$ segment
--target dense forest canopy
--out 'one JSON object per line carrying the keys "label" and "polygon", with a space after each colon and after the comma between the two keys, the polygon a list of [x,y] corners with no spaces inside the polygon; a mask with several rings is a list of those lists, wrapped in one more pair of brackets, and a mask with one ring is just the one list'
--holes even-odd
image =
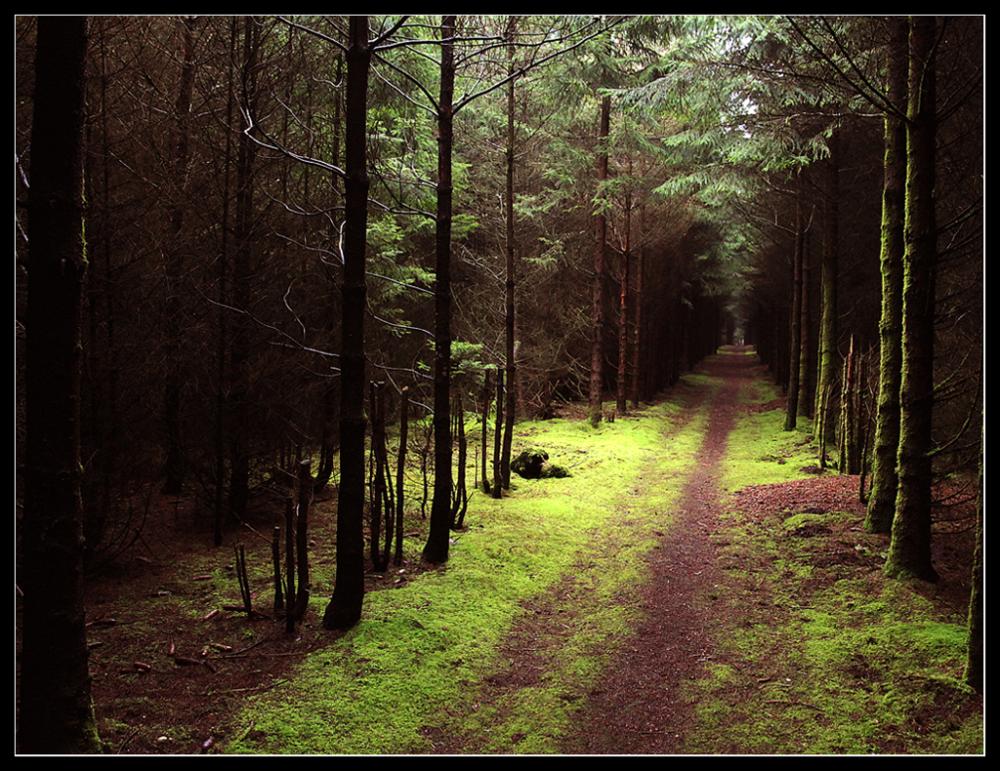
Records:
{"label": "dense forest canopy", "polygon": [[[521,423],[571,417],[597,431],[659,399],[723,345],[752,345],[779,395],[785,431],[807,430],[818,468],[856,476],[866,531],[886,536],[885,574],[933,581],[932,524],[956,505],[975,503],[983,444],[983,18],[976,16],[262,16],[15,17],[18,569],[23,751],[89,751],[98,747],[89,693],[83,601],[86,585],[131,560],[166,516],[193,543],[231,546],[254,536],[273,546],[275,590],[290,632],[333,589],[321,621],[331,631],[364,622],[366,581],[410,561],[444,565],[469,508],[470,492],[513,500],[525,462]],[[309,572],[310,507],[337,503],[319,574]],[[51,708],[65,725],[49,738],[35,724]],[[977,632],[979,547],[969,622]],[[253,611],[245,564],[240,589],[249,619]],[[39,571],[57,553],[66,556],[65,571]]]}

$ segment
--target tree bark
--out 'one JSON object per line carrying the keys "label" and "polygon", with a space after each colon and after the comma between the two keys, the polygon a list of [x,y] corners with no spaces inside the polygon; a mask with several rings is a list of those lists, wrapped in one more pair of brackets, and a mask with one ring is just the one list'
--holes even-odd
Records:
{"label": "tree bark", "polygon": [[218,547],[222,545],[225,513],[224,493],[225,489],[225,436],[227,360],[227,315],[229,311],[224,307],[227,303],[227,275],[229,255],[230,170],[232,145],[233,71],[232,63],[235,57],[237,34],[237,22],[234,16],[230,24],[230,41],[229,45],[230,61],[227,78],[226,141],[223,168],[224,175],[221,226],[221,238],[218,273],[218,321],[215,410],[214,421],[215,467],[214,523],[213,544]]}
{"label": "tree bark", "polygon": [[[321,419],[320,460],[317,472],[315,489],[317,493],[326,488],[332,474],[336,447],[333,435],[336,418],[337,379],[332,379],[322,392]],[[331,151],[333,164],[339,166],[341,162],[341,128],[342,116],[340,91],[338,90],[333,99],[332,144]],[[335,303],[331,303],[329,309],[327,334],[331,350],[336,349],[336,322],[338,315]],[[335,205],[340,197],[339,174],[331,173],[331,205]],[[328,227],[328,236],[331,243],[337,242],[338,234],[332,218]],[[335,82],[340,83],[342,76],[343,58],[338,56],[336,61]],[[328,271],[327,276],[332,289],[336,284],[335,277],[332,271]]]}
{"label": "tree bark", "polygon": [[821,432],[820,421],[826,419],[826,411],[819,409],[819,403],[829,387],[836,383],[837,377],[838,311],[837,283],[838,277],[839,201],[839,145],[838,134],[835,130],[830,139],[830,157],[825,164],[826,182],[822,205],[823,223],[823,236],[820,281],[820,316],[818,350],[819,363],[815,393],[817,406],[814,412],[814,434],[818,436]]}
{"label": "tree bark", "polygon": [[[902,362],[901,331],[903,272],[903,231],[906,166],[906,131],[904,121],[888,112],[884,121],[884,176],[882,206],[880,263],[881,273],[880,363],[871,487],[864,526],[869,532],[890,533],[894,513],[897,485],[896,462],[899,440],[899,395]],[[892,19],[889,55],[888,98],[901,111],[906,105],[908,40],[908,26],[905,17]]]}
{"label": "tree bark", "polygon": [[492,399],[492,391],[490,373],[490,369],[485,369],[484,379],[483,396],[481,451],[481,473],[483,489],[486,494],[490,493],[490,485],[487,473],[488,424],[489,418],[490,406]]}
{"label": "tree bark", "polygon": [[810,269],[808,243],[804,234],[803,236],[801,273],[802,273],[800,307],[801,319],[800,323],[799,388],[800,396],[798,405],[799,411],[805,417],[812,417],[813,405],[810,389],[811,388],[810,377],[812,371],[810,357],[811,351],[810,328]]}
{"label": "tree bark", "polygon": [[642,302],[645,238],[645,207],[640,204],[639,215],[639,243],[636,268],[633,304],[635,308],[633,351],[633,371],[631,387],[631,399],[633,409],[637,409],[639,405],[640,395],[645,396],[643,385],[642,348],[643,339],[642,332]]}
{"label": "tree bark", "polygon": [[370,557],[373,571],[380,572],[384,570],[380,550],[380,545],[382,518],[382,509],[384,482],[381,449],[384,443],[384,425],[381,410],[381,391],[384,383],[372,381],[369,385],[369,413],[371,424],[371,438],[369,456],[369,521]]}
{"label": "tree bark", "polygon": [[274,600],[273,609],[276,614],[284,609],[285,603],[282,583],[280,553],[281,528],[274,525],[272,537],[272,560],[274,592]]}
{"label": "tree bark", "polygon": [[602,186],[608,175],[608,163],[607,138],[609,133],[610,111],[610,96],[604,96],[601,101],[597,154],[597,192],[594,201],[599,210],[595,217],[594,275],[592,287],[592,341],[589,396],[590,423],[595,426],[602,420],[603,374],[603,296],[607,226],[603,203],[600,200],[604,193]]}
{"label": "tree bark", "polygon": [[364,412],[365,376],[364,320],[366,304],[365,252],[366,248],[368,182],[367,161],[367,93],[371,54],[369,45],[367,16],[349,17],[350,36],[347,61],[345,158],[346,164],[344,244],[344,265],[342,289],[342,319],[340,433],[340,483],[338,489],[336,563],[336,576],[333,596],[325,611],[323,624],[326,629],[349,629],[361,618],[364,590],[364,544],[363,527],[365,472],[364,442],[366,423]]}
{"label": "tree bark", "polygon": [[[624,219],[624,246],[622,258],[622,270],[619,297],[619,317],[618,321],[619,345],[618,367],[616,389],[616,408],[619,416],[627,413],[627,373],[628,351],[628,305],[630,276],[631,244],[630,238],[631,232],[631,194],[626,192]],[[629,165],[629,175],[631,178],[631,159]]]}
{"label": "tree bark", "polygon": [[802,197],[801,181],[799,181],[799,188],[796,200],[794,245],[793,250],[793,286],[792,291],[793,299],[790,322],[788,385],[784,431],[793,431],[796,427],[798,409],[801,344],[801,318],[803,246]]}
{"label": "tree bark", "polygon": [[83,595],[80,430],[81,302],[87,263],[83,233],[82,201],[83,163],[82,151],[87,30],[86,17],[43,17],[38,18],[28,215],[29,268],[25,359],[26,407],[25,494],[18,584],[23,592],[22,651],[20,658],[18,748],[23,753],[72,753],[101,751],[90,692]]}
{"label": "tree bark", "polygon": [[932,437],[935,280],[937,257],[934,191],[935,179],[935,52],[936,18],[920,16],[911,18],[907,118],[907,168],[905,190],[902,327],[902,374],[900,388],[900,436],[897,460],[898,480],[895,513],[885,571],[889,577],[912,577],[933,581],[938,577],[931,563],[931,531]]}
{"label": "tree bark", "polygon": [[396,546],[394,558],[395,565],[399,566],[403,560],[404,510],[405,498],[404,494],[405,472],[405,464],[407,449],[409,410],[409,391],[408,387],[403,387],[400,394],[400,423],[399,446],[397,461],[396,506]]}
{"label": "tree bark", "polygon": [[[232,386],[230,390],[230,512],[235,519],[241,520],[245,514],[249,490],[249,452],[247,438],[247,427],[249,423],[249,384],[250,378],[249,321],[245,313],[235,317],[230,344]],[[236,246],[233,264],[233,305],[241,309],[248,309],[250,297],[250,283],[253,272],[254,216],[253,205],[254,171],[257,145],[242,131],[238,143],[235,231]],[[244,50],[241,77],[241,100],[244,110],[254,115],[256,102],[257,24],[251,17],[244,17]]]}
{"label": "tree bark", "polygon": [[504,371],[497,366],[496,375],[496,421],[494,433],[493,472],[493,482],[491,488],[492,497],[498,499],[502,497],[502,480],[500,468],[501,438],[503,429],[504,395]]}
{"label": "tree bark", "polygon": [[308,607],[310,593],[309,580],[308,545],[308,514],[313,492],[313,485],[310,460],[304,459],[298,463],[298,506],[296,526],[297,578],[298,583],[294,609],[295,620],[301,621],[305,614]]}
{"label": "tree bark", "polygon": [[516,401],[514,397],[516,389],[515,320],[515,277],[514,182],[514,156],[515,134],[514,112],[515,106],[514,47],[517,17],[511,17],[508,29],[508,42],[507,50],[508,66],[507,105],[506,188],[505,194],[506,222],[505,244],[506,248],[505,315],[506,379],[508,396],[505,407],[504,431],[500,469],[503,489],[510,489],[510,465],[514,422],[516,417]]}
{"label": "tree bark", "polygon": [[458,448],[458,464],[456,478],[456,487],[452,513],[452,529],[459,529],[462,525],[467,508],[468,496],[466,482],[467,448],[463,400],[460,393],[456,398],[455,413],[456,432]]}
{"label": "tree bark", "polygon": [[[424,559],[434,565],[448,560],[451,516],[451,480],[452,450],[450,432],[451,298],[450,267],[451,247],[452,201],[453,104],[455,71],[453,42],[442,42],[438,112],[438,169],[435,256],[436,271],[435,286],[435,331],[434,406],[434,435],[435,479],[428,539],[423,552]],[[455,35],[456,16],[446,16],[442,18],[441,40],[449,40]]]}
{"label": "tree bark", "polygon": [[295,580],[295,534],[294,503],[291,497],[287,497],[285,503],[285,540],[286,570],[286,631],[290,633],[294,632],[294,606],[296,593]]}
{"label": "tree bark", "polygon": [[166,369],[164,381],[164,417],[166,448],[164,493],[175,495],[181,492],[184,476],[184,454],[181,446],[180,411],[181,386],[183,378],[179,357],[181,339],[180,320],[180,278],[182,270],[182,251],[179,244],[184,219],[189,160],[189,124],[194,78],[194,33],[197,17],[183,17],[183,48],[180,83],[175,108],[176,129],[173,162],[173,175],[176,186],[170,209],[165,251],[167,288],[166,317]]}

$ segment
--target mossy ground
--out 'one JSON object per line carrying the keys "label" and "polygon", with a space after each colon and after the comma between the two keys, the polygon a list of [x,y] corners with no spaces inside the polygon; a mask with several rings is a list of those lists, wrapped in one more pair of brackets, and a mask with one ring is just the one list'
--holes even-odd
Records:
{"label": "mossy ground", "polygon": [[[642,580],[642,553],[654,545],[653,528],[668,525],[669,489],[648,490],[623,498],[623,491],[641,490],[645,473],[661,477],[684,470],[688,442],[697,439],[696,427],[688,439],[678,438],[669,453],[663,453],[663,433],[682,410],[669,401],[594,429],[582,421],[555,420],[518,424],[515,443],[545,446],[551,459],[567,467],[573,476],[564,479],[514,480],[512,495],[499,501],[478,493],[470,501],[466,531],[456,534],[447,566],[421,574],[398,589],[368,593],[361,624],[304,660],[285,683],[249,700],[236,721],[236,737],[224,748],[230,752],[319,753],[417,753],[433,750],[431,737],[458,731],[477,735],[488,722],[496,738],[522,734],[519,750],[546,751],[568,722],[571,705],[583,684],[596,677],[608,646],[625,635],[632,621],[628,608],[616,608],[611,600],[624,588]],[[511,703],[493,705],[498,712],[475,715],[478,686],[503,663],[498,653],[505,636],[524,611],[523,603],[553,587],[582,563],[590,565],[584,579],[590,611],[551,665],[551,675],[541,687],[516,692]],[[629,531],[620,538],[614,532],[624,511],[630,515]],[[620,549],[603,549],[603,541],[620,541]],[[314,614],[323,610],[314,598]]]}
{"label": "mossy ground", "polygon": [[[682,695],[693,707],[697,725],[686,736],[685,752],[811,753],[977,753],[983,750],[982,702],[961,680],[966,640],[964,609],[947,607],[912,583],[888,580],[883,576],[884,539],[863,533],[858,512],[799,513],[777,510],[765,515],[731,511],[723,516],[724,527],[714,534],[727,578],[716,624],[717,656],[704,677],[689,684]],[[727,489],[809,476],[799,470],[815,453],[797,432],[781,433],[782,410],[745,414],[731,435],[725,475]],[[775,464],[774,457],[788,458],[786,464]]]}
{"label": "mossy ground", "polygon": [[[722,466],[721,485],[725,491],[733,491],[750,484],[768,484],[806,477],[801,468],[816,464],[816,452],[812,440],[812,421],[800,416],[795,431],[783,431],[785,414],[782,408],[760,411],[752,411],[743,416],[729,436],[726,460]],[[741,401],[753,406],[775,401],[781,394],[771,382],[761,379],[752,381],[743,390]]]}
{"label": "mossy ground", "polygon": [[[118,625],[91,629],[95,700],[102,733],[116,752],[196,752],[207,738],[215,737],[214,751],[296,753],[476,752],[555,752],[609,662],[644,618],[634,590],[648,578],[644,557],[660,538],[671,538],[671,510],[704,436],[706,411],[681,408],[690,395],[718,387],[719,379],[696,373],[663,402],[594,429],[583,419],[519,423],[513,448],[541,445],[574,475],[565,479],[515,480],[513,493],[500,501],[473,492],[464,532],[455,533],[450,561],[438,571],[418,568],[427,522],[419,517],[420,475],[411,456],[404,566],[368,584],[384,587],[367,595],[363,623],[339,639],[318,628],[334,577],[332,504],[317,500],[310,520],[312,603],[297,637],[286,637],[276,622],[227,612],[206,621],[206,612],[238,601],[231,545],[217,549],[191,541],[185,513],[164,512],[164,531],[178,532],[149,551],[91,589],[87,618],[117,617]],[[881,571],[886,539],[861,532],[858,512],[819,513],[778,508],[768,516],[743,512],[731,502],[716,537],[725,578],[701,605],[715,618],[716,652],[704,675],[677,694],[696,718],[683,752],[976,752],[982,750],[982,702],[959,683],[964,653],[964,606],[960,599],[948,605],[918,584],[886,580]],[[721,483],[729,492],[753,484],[816,479],[801,469],[816,463],[807,428],[785,433],[775,387],[761,378],[744,384],[737,401],[747,407],[731,433]],[[270,610],[270,518],[256,526],[226,536],[245,543],[256,608]],[[529,645],[538,649],[539,676],[496,692],[488,683],[515,665],[518,630],[540,608],[549,618]],[[210,641],[254,649],[241,659],[216,659],[219,672],[174,664],[168,652],[176,641],[180,655],[196,657]],[[470,491],[479,425],[470,418]],[[148,675],[134,671],[137,659],[153,664]],[[818,482],[838,482],[833,471]]]}

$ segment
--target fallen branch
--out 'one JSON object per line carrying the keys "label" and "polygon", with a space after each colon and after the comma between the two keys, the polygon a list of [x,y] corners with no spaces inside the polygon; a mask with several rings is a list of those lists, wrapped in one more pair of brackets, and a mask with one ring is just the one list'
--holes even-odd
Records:
{"label": "fallen branch", "polygon": [[121,744],[115,754],[121,754],[125,749],[134,737],[138,734],[140,729],[137,727],[132,730],[126,737]]}
{"label": "fallen branch", "polygon": [[268,690],[280,684],[289,682],[287,679],[280,679],[269,684],[260,686],[231,689],[216,691],[217,694],[226,694],[265,691]]}

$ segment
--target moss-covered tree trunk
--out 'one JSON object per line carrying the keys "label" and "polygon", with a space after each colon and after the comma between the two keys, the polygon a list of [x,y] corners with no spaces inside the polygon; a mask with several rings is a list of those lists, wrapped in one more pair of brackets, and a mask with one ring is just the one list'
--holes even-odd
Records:
{"label": "moss-covered tree trunk", "polygon": [[[607,226],[603,203],[598,200],[594,202],[598,209],[595,218],[594,272],[592,288],[591,332],[592,336],[589,393],[590,423],[595,426],[602,420],[603,373],[603,296]],[[604,96],[601,101],[598,136],[597,159],[597,199],[604,195],[603,184],[608,175],[608,162],[607,141],[610,119],[610,96]]]}
{"label": "moss-covered tree trunk", "polygon": [[[434,461],[435,475],[429,532],[423,555],[428,562],[438,564],[448,560],[451,514],[451,486],[452,451],[450,430],[451,338],[451,291],[450,272],[452,216],[452,197],[453,104],[455,72],[454,42],[441,42],[440,87],[438,105],[438,166],[435,253],[435,311],[434,416]],[[451,41],[455,36],[456,16],[443,16],[441,28],[441,41]]]}
{"label": "moss-covered tree trunk", "polygon": [[[869,532],[889,533],[892,525],[897,487],[896,465],[899,436],[899,396],[902,356],[901,343],[903,231],[906,166],[906,131],[904,121],[889,111],[884,120],[884,174],[881,229],[881,314],[879,323],[880,351],[879,381],[871,485],[864,525]],[[888,100],[900,110],[905,109],[908,47],[908,25],[905,18],[892,19],[889,52]]]}
{"label": "moss-covered tree trunk", "polygon": [[342,317],[340,433],[340,479],[338,490],[336,556],[336,576],[333,596],[325,611],[323,625],[328,629],[351,628],[361,617],[364,591],[364,545],[363,522],[365,491],[365,370],[364,321],[366,302],[366,278],[365,269],[368,189],[367,158],[367,91],[371,54],[368,35],[368,16],[357,16],[349,18],[350,34],[347,62],[345,141],[346,180],[345,185],[344,268],[342,288]]}
{"label": "moss-covered tree trunk", "polygon": [[19,683],[20,709],[17,727],[17,748],[24,753],[75,753],[100,751],[90,690],[83,595],[83,544],[81,498],[80,421],[81,305],[86,266],[81,195],[83,168],[82,151],[87,30],[85,17],[42,17],[38,19],[28,216],[29,265],[25,362],[26,420],[25,492],[18,583],[23,593],[22,646]]}
{"label": "moss-covered tree trunk", "polygon": [[800,186],[796,201],[793,261],[792,307],[790,319],[788,383],[784,431],[793,431],[796,426],[798,408],[801,346],[801,318],[803,245],[802,230],[802,195]]}
{"label": "moss-covered tree trunk", "polygon": [[843,362],[840,398],[839,434],[838,441],[839,452],[838,467],[841,474],[851,474],[856,473],[856,435],[855,404],[854,393],[855,389],[857,353],[855,347],[855,336],[851,335],[847,354]]}
{"label": "moss-covered tree trunk", "polygon": [[937,575],[931,564],[931,530],[932,438],[935,278],[937,255],[934,191],[935,177],[935,17],[911,17],[910,25],[908,97],[906,196],[904,226],[902,333],[902,374],[900,390],[900,436],[897,463],[898,482],[895,511],[885,572],[889,577],[912,577],[936,581]]}
{"label": "moss-covered tree trunk", "polygon": [[818,369],[815,393],[816,405],[814,412],[814,432],[818,437],[829,426],[821,426],[821,421],[826,419],[825,411],[819,407],[828,387],[837,382],[838,306],[837,290],[838,270],[839,206],[839,140],[836,130],[830,138],[830,156],[825,165],[826,176],[822,207],[823,231],[820,273],[820,315],[818,349]]}

